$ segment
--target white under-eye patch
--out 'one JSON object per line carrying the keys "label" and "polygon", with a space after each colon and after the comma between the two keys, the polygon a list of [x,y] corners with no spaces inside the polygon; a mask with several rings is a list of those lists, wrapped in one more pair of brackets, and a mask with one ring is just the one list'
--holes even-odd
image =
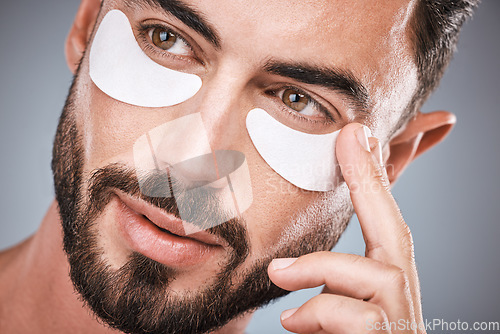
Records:
{"label": "white under-eye patch", "polygon": [[308,134],[289,128],[272,117],[264,110],[257,108],[249,112],[246,119],[247,130],[254,145],[261,156],[272,169],[289,182],[302,189],[314,191],[328,191],[334,189],[338,181],[340,173],[335,153],[335,143],[340,130],[327,134]]}
{"label": "white under-eye patch", "polygon": [[118,10],[112,10],[106,14],[99,27],[92,43],[90,54],[90,77],[97,87],[112,98],[130,104],[143,107],[163,107],[175,105],[185,101],[197,93],[202,84],[201,78],[193,74],[176,71],[162,66],[150,59],[142,50],[136,40],[128,18],[124,13]]}

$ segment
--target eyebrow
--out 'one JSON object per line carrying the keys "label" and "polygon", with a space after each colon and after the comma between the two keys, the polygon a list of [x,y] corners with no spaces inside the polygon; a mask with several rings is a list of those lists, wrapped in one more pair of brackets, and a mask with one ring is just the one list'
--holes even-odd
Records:
{"label": "eyebrow", "polygon": [[[323,68],[305,65],[298,63],[289,63],[269,60],[264,67],[267,72],[277,75],[290,78],[303,83],[324,87],[341,94],[346,97],[349,103],[359,111],[368,113],[370,106],[370,98],[367,89],[361,82],[351,71],[334,68]],[[125,4],[130,7],[145,6],[153,8],[160,8],[172,15],[189,27],[198,33],[217,49],[221,48],[220,38],[215,28],[197,10],[178,0],[125,0]]]}
{"label": "eyebrow", "polygon": [[348,102],[359,111],[365,113],[369,113],[370,105],[370,97],[366,88],[354,75],[351,71],[334,68],[325,68],[310,66],[298,63],[299,64],[281,62],[270,60],[265,65],[265,71],[269,73],[285,77],[307,84],[324,87],[340,94],[347,98]]}
{"label": "eyebrow", "polygon": [[126,0],[125,4],[130,7],[139,7],[147,6],[153,8],[162,9],[166,12],[172,15],[189,27],[198,33],[217,49],[220,49],[220,38],[216,30],[197,10],[178,0]]}

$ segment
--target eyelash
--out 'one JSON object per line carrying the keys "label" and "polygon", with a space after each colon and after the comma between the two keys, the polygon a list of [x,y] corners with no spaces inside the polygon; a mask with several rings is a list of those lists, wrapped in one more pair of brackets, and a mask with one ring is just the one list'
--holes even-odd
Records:
{"label": "eyelash", "polygon": [[[283,110],[289,115],[298,120],[316,124],[319,123],[326,125],[331,124],[336,122],[329,110],[303,90],[293,86],[284,86],[277,89],[268,90],[267,94],[271,95],[279,99],[280,107]],[[294,111],[284,104],[284,103],[278,95],[277,93],[289,89],[294,90],[308,98],[310,102],[315,107],[323,114],[324,114],[327,120],[314,120],[308,117],[303,116],[296,111]]]}
{"label": "eyelash", "polygon": [[189,47],[190,51],[194,54],[194,50],[190,43],[179,33],[172,28],[165,25],[159,24],[140,24],[138,31],[138,36],[142,41],[144,45],[144,50],[151,52],[163,58],[167,58],[176,60],[191,61],[190,57],[186,56],[177,55],[161,49],[155,46],[150,39],[148,32],[152,29],[157,28],[166,30],[171,32],[175,34],[178,39],[179,39]]}
{"label": "eyelash", "polygon": [[[293,118],[297,120],[315,124],[319,123],[327,125],[336,122],[329,110],[303,90],[293,86],[284,86],[279,89],[268,90],[268,94],[280,99],[280,108]],[[174,29],[168,26],[161,24],[140,24],[138,30],[138,36],[143,42],[145,51],[151,52],[163,58],[167,58],[175,60],[192,61],[189,57],[177,55],[161,49],[155,46],[150,39],[149,32],[152,29],[157,28],[171,31],[184,43],[189,47],[190,51],[194,54],[194,50],[190,43],[179,33]],[[316,120],[303,116],[287,107],[279,97],[277,93],[287,89],[292,89],[307,97],[310,101],[321,113],[325,115],[326,120]]]}

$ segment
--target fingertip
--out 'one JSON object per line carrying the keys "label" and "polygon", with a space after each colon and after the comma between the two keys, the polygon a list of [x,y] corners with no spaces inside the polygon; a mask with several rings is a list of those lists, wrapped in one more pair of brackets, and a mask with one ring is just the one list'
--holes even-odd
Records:
{"label": "fingertip", "polygon": [[290,309],[282,312],[280,318],[281,325],[287,330],[294,333],[315,333],[321,330],[322,328],[315,315],[310,313],[305,304],[300,307]]}
{"label": "fingertip", "polygon": [[350,140],[354,135],[356,131],[364,126],[363,124],[355,122],[346,125],[342,128],[338,136],[337,141],[338,143],[339,139],[341,142],[346,140]]}
{"label": "fingertip", "polygon": [[291,332],[299,332],[301,321],[300,322],[300,317],[298,318],[294,317],[294,316],[297,312],[299,309],[299,307],[295,308],[294,308],[283,311],[280,316],[280,320],[282,327]]}
{"label": "fingertip", "polygon": [[271,261],[268,266],[267,269],[268,276],[271,281],[276,284],[275,279],[276,281],[276,270],[274,269],[272,261]]}
{"label": "fingertip", "polygon": [[286,269],[293,265],[297,260],[297,258],[276,258],[278,259],[273,259],[270,263],[267,268],[268,275],[271,280],[272,281],[279,286],[278,283],[284,278],[289,277],[288,273]]}
{"label": "fingertip", "polygon": [[356,132],[364,127],[361,123],[349,123],[342,128],[337,138],[336,147],[336,153],[338,161],[341,166],[347,163],[352,160],[357,152],[361,147],[357,138]]}
{"label": "fingertip", "polygon": [[281,270],[286,269],[296,262],[298,258],[276,258],[271,261],[270,266],[274,271],[277,270]]}
{"label": "fingertip", "polygon": [[282,323],[286,321],[288,319],[293,316],[293,314],[300,308],[292,308],[294,309],[289,309],[282,312],[280,318],[280,319]]}

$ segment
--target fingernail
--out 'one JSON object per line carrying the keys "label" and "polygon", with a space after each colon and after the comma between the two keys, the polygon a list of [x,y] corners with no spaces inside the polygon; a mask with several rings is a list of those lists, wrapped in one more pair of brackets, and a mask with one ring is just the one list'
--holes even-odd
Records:
{"label": "fingernail", "polygon": [[368,141],[368,137],[371,137],[371,132],[369,128],[363,125],[362,127],[358,128],[355,132],[357,138],[361,146],[368,152],[370,152],[369,142]]}
{"label": "fingernail", "polygon": [[282,312],[281,317],[280,316],[281,321],[283,321],[292,316],[298,309],[299,308],[295,308],[287,310],[286,310]]}
{"label": "fingernail", "polygon": [[377,141],[377,143],[373,149],[372,150],[372,155],[375,161],[378,165],[382,165],[383,163],[382,150],[380,141]]}
{"label": "fingernail", "polygon": [[279,258],[277,259],[273,259],[271,263],[272,267],[273,270],[277,270],[284,269],[288,267],[294,263],[297,259],[298,258]]}

